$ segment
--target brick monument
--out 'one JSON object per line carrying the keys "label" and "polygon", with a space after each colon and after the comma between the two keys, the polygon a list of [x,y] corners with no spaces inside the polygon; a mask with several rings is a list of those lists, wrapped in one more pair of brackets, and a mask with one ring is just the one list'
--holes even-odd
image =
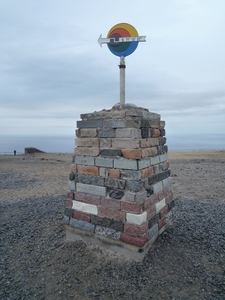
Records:
{"label": "brick monument", "polygon": [[114,251],[138,261],[142,260],[145,255],[155,240],[166,228],[172,222],[174,202],[171,187],[171,182],[165,134],[165,122],[161,120],[159,114],[151,112],[147,109],[128,104],[124,105],[117,104],[110,109],[81,115],[81,120],[77,122],[75,154],[69,179],[64,220],[66,231],[66,239],[71,240],[82,240],[87,243],[97,245],[103,248]]}

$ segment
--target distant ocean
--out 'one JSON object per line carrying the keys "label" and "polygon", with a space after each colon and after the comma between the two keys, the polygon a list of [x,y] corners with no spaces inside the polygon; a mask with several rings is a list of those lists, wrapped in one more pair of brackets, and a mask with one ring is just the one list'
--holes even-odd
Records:
{"label": "distant ocean", "polygon": [[[24,153],[24,148],[29,147],[34,147],[46,152],[61,153],[73,153],[75,146],[75,136],[11,136],[0,136],[0,154],[12,154],[15,149],[18,154]],[[205,135],[201,135],[189,136],[173,136],[167,135],[167,144],[169,151],[196,150],[225,150],[225,134],[217,135]]]}

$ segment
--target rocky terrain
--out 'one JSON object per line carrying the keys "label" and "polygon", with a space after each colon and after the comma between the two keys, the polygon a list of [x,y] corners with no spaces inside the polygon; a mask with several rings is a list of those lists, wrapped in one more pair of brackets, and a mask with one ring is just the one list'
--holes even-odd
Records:
{"label": "rocky terrain", "polygon": [[194,151],[190,152],[173,152],[169,154],[174,196],[176,200],[176,217],[173,225],[159,237],[142,262],[136,262],[92,246],[87,246],[82,242],[66,242],[63,220],[68,178],[72,156],[67,154],[47,154],[8,156],[0,156],[0,295],[0,299],[114,299],[164,299],[168,300],[195,299],[225,299],[225,151]]}

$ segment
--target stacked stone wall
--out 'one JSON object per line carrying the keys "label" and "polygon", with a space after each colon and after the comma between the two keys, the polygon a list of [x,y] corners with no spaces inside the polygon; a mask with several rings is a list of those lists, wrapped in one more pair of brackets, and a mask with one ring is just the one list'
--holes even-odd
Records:
{"label": "stacked stone wall", "polygon": [[159,234],[163,232],[171,219],[171,210],[174,205],[173,195],[171,187],[171,181],[165,134],[165,122],[161,120],[159,114],[149,112],[147,109],[132,107],[119,108],[114,107],[110,110],[81,115],[81,121],[77,121],[77,126],[75,143],[76,143],[74,162],[71,167],[70,179],[68,186],[64,221],[68,232],[73,232],[77,236],[89,236],[93,239],[100,240],[111,245],[139,252],[150,247]]}

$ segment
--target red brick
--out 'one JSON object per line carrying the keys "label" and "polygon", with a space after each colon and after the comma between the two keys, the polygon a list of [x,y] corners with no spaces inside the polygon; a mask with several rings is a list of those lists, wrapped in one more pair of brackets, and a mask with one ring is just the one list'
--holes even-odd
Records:
{"label": "red brick", "polygon": [[121,203],[119,200],[104,198],[103,196],[101,199],[101,205],[102,207],[106,207],[116,210],[120,210],[121,208]]}
{"label": "red brick", "polygon": [[165,198],[167,196],[169,192],[167,187],[166,187],[163,189],[164,193]]}
{"label": "red brick", "polygon": [[75,192],[74,194],[74,198],[75,200],[87,203],[96,205],[100,205],[101,203],[101,197],[99,196],[97,196],[89,194],[79,192]]}
{"label": "red brick", "polygon": [[140,225],[139,225],[127,223],[124,224],[124,232],[125,232],[131,235],[136,236],[142,236],[146,234],[148,230],[148,222],[147,222]]}
{"label": "red brick", "polygon": [[155,128],[153,131],[153,137],[159,137],[160,135],[160,130]]}
{"label": "red brick", "polygon": [[109,177],[116,178],[120,178],[120,170],[118,169],[109,169]]}
{"label": "red brick", "polygon": [[156,155],[157,153],[157,147],[152,147],[150,148],[146,148],[141,150],[142,152],[142,158],[143,158]]}
{"label": "red brick", "polygon": [[144,210],[146,210],[156,203],[158,202],[158,196],[155,194],[151,195],[144,203]]}
{"label": "red brick", "polygon": [[85,174],[98,176],[99,174],[99,168],[95,166],[89,166],[81,165],[77,165],[77,172],[81,174]]}
{"label": "red brick", "polygon": [[133,202],[122,201],[121,204],[121,210],[128,212],[133,213],[139,214],[143,212],[142,205],[141,203],[137,203]]}
{"label": "red brick", "polygon": [[73,205],[72,200],[68,199],[66,201],[65,207],[66,205],[66,208],[72,208],[72,203]]}
{"label": "red brick", "polygon": [[166,218],[162,219],[158,221],[159,230],[164,226],[166,225]]}
{"label": "red brick", "polygon": [[147,220],[148,220],[153,217],[156,213],[156,205],[154,204],[149,208],[147,210]]}
{"label": "red brick", "polygon": [[169,189],[165,188],[162,190],[158,193],[157,192],[158,199],[159,201],[166,197],[168,194],[168,190]]}
{"label": "red brick", "polygon": [[141,177],[144,178],[151,176],[153,173],[153,167],[151,166],[147,168],[141,170]]}
{"label": "red brick", "polygon": [[90,222],[91,218],[91,215],[90,214],[75,210],[74,210],[73,214],[73,218],[74,218],[88,222]]}
{"label": "red brick", "polygon": [[108,219],[113,219],[119,221],[125,222],[125,218],[126,214],[124,211],[114,210],[102,207],[99,207],[98,212],[98,216],[103,217],[110,218]]}
{"label": "red brick", "polygon": [[160,219],[163,219],[165,217],[169,210],[168,207],[168,205],[165,206],[165,207],[160,210],[159,215]]}
{"label": "red brick", "polygon": [[72,200],[74,199],[74,192],[67,192],[67,199]]}
{"label": "red brick", "polygon": [[170,202],[173,198],[173,194],[171,191],[166,197],[166,204],[169,204]]}
{"label": "red brick", "polygon": [[147,234],[141,237],[136,237],[128,234],[124,232],[122,232],[120,240],[128,244],[130,244],[134,245],[138,247],[142,247],[146,244],[148,240],[148,236]]}
{"label": "red brick", "polygon": [[142,151],[138,149],[122,149],[122,153],[125,158],[130,159],[141,159],[142,157]]}

